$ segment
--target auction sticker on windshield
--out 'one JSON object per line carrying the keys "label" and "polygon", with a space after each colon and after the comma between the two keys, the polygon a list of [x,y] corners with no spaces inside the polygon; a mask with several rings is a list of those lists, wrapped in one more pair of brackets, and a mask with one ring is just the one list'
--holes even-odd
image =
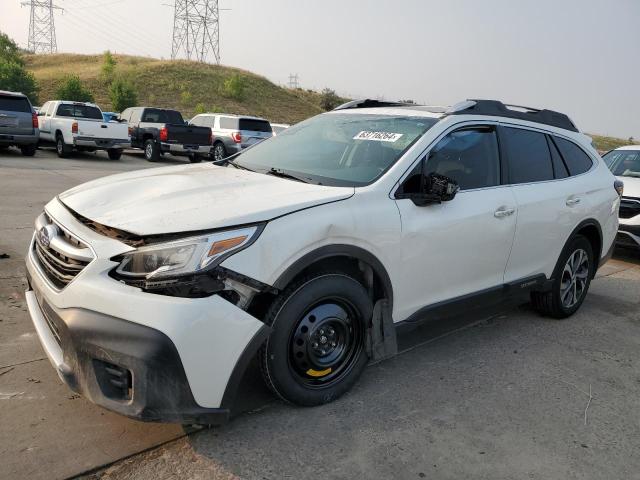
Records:
{"label": "auction sticker on windshield", "polygon": [[366,140],[388,142],[395,142],[404,135],[399,133],[383,132],[362,131],[353,138],[355,140]]}

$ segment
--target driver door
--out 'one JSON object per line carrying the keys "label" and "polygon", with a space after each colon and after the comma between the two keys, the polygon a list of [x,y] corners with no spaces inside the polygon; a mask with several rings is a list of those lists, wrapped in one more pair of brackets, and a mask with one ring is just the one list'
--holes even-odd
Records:
{"label": "driver door", "polygon": [[[517,214],[516,202],[511,187],[501,185],[501,170],[496,125],[477,125],[458,129],[445,135],[423,159],[425,174],[434,172],[456,180],[461,188],[454,200],[417,207],[411,199],[397,199],[402,225],[400,255],[404,272],[394,298],[395,319],[406,319],[424,307],[479,293],[485,293],[503,285],[504,273],[514,238]],[[416,184],[415,175],[420,175],[422,166],[419,164],[400,186],[399,192]]]}

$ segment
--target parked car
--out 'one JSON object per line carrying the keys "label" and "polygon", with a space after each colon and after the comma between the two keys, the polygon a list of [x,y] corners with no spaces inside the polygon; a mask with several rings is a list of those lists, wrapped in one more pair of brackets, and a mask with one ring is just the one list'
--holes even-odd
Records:
{"label": "parked car", "polygon": [[210,153],[212,144],[211,129],[207,128],[187,125],[179,111],[150,107],[134,107],[125,110],[120,116],[120,120],[128,121],[132,147],[144,150],[146,160],[151,162],[158,161],[161,154],[169,153],[175,156],[188,156],[191,162],[199,162]]}
{"label": "parked car", "polygon": [[624,182],[624,193],[621,200],[620,211],[620,221],[618,237],[618,243],[623,246],[627,246],[635,248],[640,247],[640,145],[633,145],[619,148],[609,152],[602,157],[616,177]]}
{"label": "parked car", "polygon": [[119,115],[121,114],[114,112],[102,112],[103,119],[105,122],[118,121],[119,119]]}
{"label": "parked car", "polygon": [[292,125],[286,124],[281,124],[271,123],[273,134],[275,136],[279,134],[290,127]]}
{"label": "parked car", "polygon": [[4,91],[0,91],[0,152],[12,146],[18,147],[24,156],[31,156],[35,155],[39,138],[39,133],[37,117],[27,96],[21,93]]}
{"label": "parked car", "polygon": [[213,137],[213,143],[212,156],[215,161],[219,161],[229,156],[237,153],[264,140],[273,136],[272,129],[270,123],[264,118],[224,114],[212,114],[208,113],[195,116],[189,124],[207,127],[211,129]]}
{"label": "parked car", "polygon": [[124,149],[130,146],[127,125],[104,121],[102,112],[98,106],[92,103],[55,100],[44,103],[38,114],[38,119],[40,131],[40,144],[54,144],[58,157],[67,158],[75,151],[92,152],[99,150],[106,150],[109,158],[113,160],[119,160]]}
{"label": "parked car", "polygon": [[296,125],[285,133],[223,162],[142,170],[98,179],[54,197],[39,217],[26,261],[29,285],[26,302],[43,347],[63,381],[92,401],[118,413],[146,420],[214,424],[226,421],[244,368],[257,356],[265,382],[279,397],[299,405],[316,405],[332,401],[352,387],[370,359],[382,359],[397,353],[396,331],[507,301],[530,301],[541,314],[555,318],[569,317],[580,308],[599,265],[609,258],[618,227],[619,182],[566,115],[546,110],[515,110],[496,101],[467,101],[443,112],[429,108],[368,100],[350,103]]}

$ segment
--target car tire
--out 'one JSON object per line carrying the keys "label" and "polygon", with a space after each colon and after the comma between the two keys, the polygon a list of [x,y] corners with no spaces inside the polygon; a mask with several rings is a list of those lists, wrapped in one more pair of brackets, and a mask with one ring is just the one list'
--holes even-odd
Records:
{"label": "car tire", "polygon": [[228,155],[228,154],[224,145],[222,142],[216,142],[213,147],[211,154],[213,161],[221,161],[225,159]]}
{"label": "car tire", "polygon": [[531,297],[533,308],[543,315],[557,319],[563,319],[572,315],[579,309],[587,294],[596,266],[592,247],[587,238],[581,235],[577,235],[564,248],[554,271],[553,283],[550,292],[532,292]]}
{"label": "car tire", "polygon": [[109,159],[114,160],[120,160],[121,157],[123,153],[124,152],[120,149],[108,149],[107,152]]}
{"label": "car tire", "polygon": [[152,139],[149,139],[145,141],[144,147],[144,151],[145,159],[150,162],[154,162],[158,161],[160,156],[159,147],[156,141]]}
{"label": "car tire", "polygon": [[188,158],[191,163],[198,163],[202,162],[202,157],[198,154],[189,154]]}
{"label": "car tire", "polygon": [[37,145],[25,145],[20,147],[20,150],[23,156],[32,157],[35,155],[37,149]]}
{"label": "car tire", "polygon": [[60,133],[56,137],[56,149],[57,155],[61,158],[68,158],[72,154],[73,150],[72,146],[65,143],[64,138]]}
{"label": "car tire", "polygon": [[330,402],[347,392],[354,384],[368,363],[368,358],[365,347],[366,328],[371,319],[373,307],[367,291],[356,279],[341,273],[325,273],[302,279],[287,287],[270,307],[265,318],[265,323],[271,326],[271,333],[259,353],[260,364],[263,377],[268,387],[284,401],[303,406],[313,406]]}

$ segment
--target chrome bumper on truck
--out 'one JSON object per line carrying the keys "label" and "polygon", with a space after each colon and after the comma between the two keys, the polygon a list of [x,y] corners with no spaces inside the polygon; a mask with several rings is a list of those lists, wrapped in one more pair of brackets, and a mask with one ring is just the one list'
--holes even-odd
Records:
{"label": "chrome bumper on truck", "polygon": [[74,137],[74,145],[79,146],[100,149],[123,149],[130,148],[131,144],[130,140],[126,139],[106,139],[90,137]]}
{"label": "chrome bumper on truck", "polygon": [[28,309],[42,346],[61,379],[73,390],[102,407],[139,420],[184,423],[221,424],[228,419],[238,386],[247,366],[268,333],[268,327],[242,310],[218,296],[194,299],[175,298],[146,293],[116,281],[108,275],[115,263],[101,258],[100,251],[114,251],[114,240],[101,236],[75,221],[68,211],[66,217],[55,199],[48,207],[51,223],[64,232],[72,224],[75,238],[90,246],[98,254],[70,278],[63,278],[63,285],[51,270],[48,258],[35,234],[26,261],[29,286],[26,296]]}
{"label": "chrome bumper on truck", "polygon": [[199,145],[177,144],[163,142],[161,145],[161,150],[164,152],[184,154],[197,153],[204,155],[209,155],[212,146],[206,145]]}

